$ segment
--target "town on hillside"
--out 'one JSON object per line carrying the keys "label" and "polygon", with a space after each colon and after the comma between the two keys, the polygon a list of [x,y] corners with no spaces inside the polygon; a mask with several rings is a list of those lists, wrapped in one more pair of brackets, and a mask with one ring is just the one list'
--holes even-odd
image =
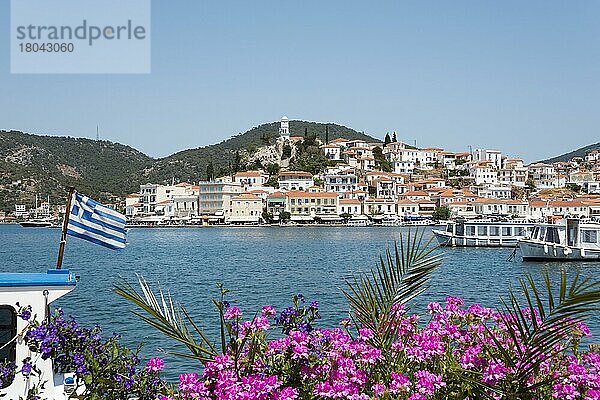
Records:
{"label": "town on hillside", "polygon": [[[594,149],[584,157],[576,157],[567,162],[524,164],[523,159],[510,157],[498,150],[480,149],[457,153],[438,148],[417,148],[399,140],[387,134],[384,142],[377,143],[339,138],[324,142],[313,138],[329,162],[323,171],[316,174],[285,168],[285,162],[275,168],[242,171],[200,182],[163,184],[149,183],[141,185],[138,193],[131,193],[122,202],[112,205],[125,213],[132,225],[155,226],[159,225],[258,224],[286,223],[309,224],[400,224],[409,222],[461,218],[518,218],[538,220],[551,216],[572,216],[600,218],[600,152]],[[293,149],[307,139],[301,136],[290,136],[289,119],[282,117],[276,145]],[[7,221],[50,212],[49,204],[43,203],[28,211],[24,205],[16,205],[14,213],[0,215],[0,219]],[[64,206],[58,206],[55,213],[64,212]]]}

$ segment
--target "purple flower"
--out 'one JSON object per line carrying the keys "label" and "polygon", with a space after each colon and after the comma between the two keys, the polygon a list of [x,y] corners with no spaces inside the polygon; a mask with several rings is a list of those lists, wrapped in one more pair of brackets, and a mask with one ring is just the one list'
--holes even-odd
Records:
{"label": "purple flower", "polygon": [[32,358],[28,357],[23,360],[23,364],[20,372],[25,376],[27,376],[31,373],[32,367],[31,359]]}
{"label": "purple flower", "polygon": [[243,315],[242,314],[241,310],[237,307],[233,306],[235,307],[232,307],[228,308],[224,315],[224,319],[226,320],[230,320],[234,319],[239,318]]}
{"label": "purple flower", "polygon": [[158,372],[163,370],[165,365],[165,361],[158,357],[154,357],[149,360],[146,365],[146,369],[149,371],[154,372]]}

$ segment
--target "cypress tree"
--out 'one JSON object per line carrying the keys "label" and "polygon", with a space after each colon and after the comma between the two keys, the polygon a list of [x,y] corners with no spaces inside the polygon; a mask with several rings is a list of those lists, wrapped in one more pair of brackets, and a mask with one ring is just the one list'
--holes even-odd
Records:
{"label": "cypress tree", "polygon": [[212,160],[210,160],[206,168],[206,172],[207,180],[210,181],[214,179],[214,168]]}

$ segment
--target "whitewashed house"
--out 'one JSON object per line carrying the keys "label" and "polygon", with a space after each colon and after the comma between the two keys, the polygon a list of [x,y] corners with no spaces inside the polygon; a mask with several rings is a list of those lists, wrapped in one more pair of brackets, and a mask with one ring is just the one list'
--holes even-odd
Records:
{"label": "whitewashed house", "polygon": [[309,187],[314,186],[314,179],[313,175],[307,172],[301,171],[284,171],[279,173],[278,180],[279,188],[282,190],[305,190]]}
{"label": "whitewashed house", "polygon": [[231,196],[230,205],[230,210],[228,218],[226,221],[233,224],[258,224],[262,219],[262,214],[264,207],[263,200],[259,197],[249,193],[243,193],[232,197]]}

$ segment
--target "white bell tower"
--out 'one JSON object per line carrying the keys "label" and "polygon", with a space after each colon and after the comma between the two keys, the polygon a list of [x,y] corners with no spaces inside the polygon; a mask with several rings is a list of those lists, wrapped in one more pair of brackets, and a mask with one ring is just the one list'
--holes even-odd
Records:
{"label": "white bell tower", "polygon": [[289,119],[285,116],[283,116],[280,121],[280,126],[279,131],[280,137],[286,141],[290,139],[289,126]]}

